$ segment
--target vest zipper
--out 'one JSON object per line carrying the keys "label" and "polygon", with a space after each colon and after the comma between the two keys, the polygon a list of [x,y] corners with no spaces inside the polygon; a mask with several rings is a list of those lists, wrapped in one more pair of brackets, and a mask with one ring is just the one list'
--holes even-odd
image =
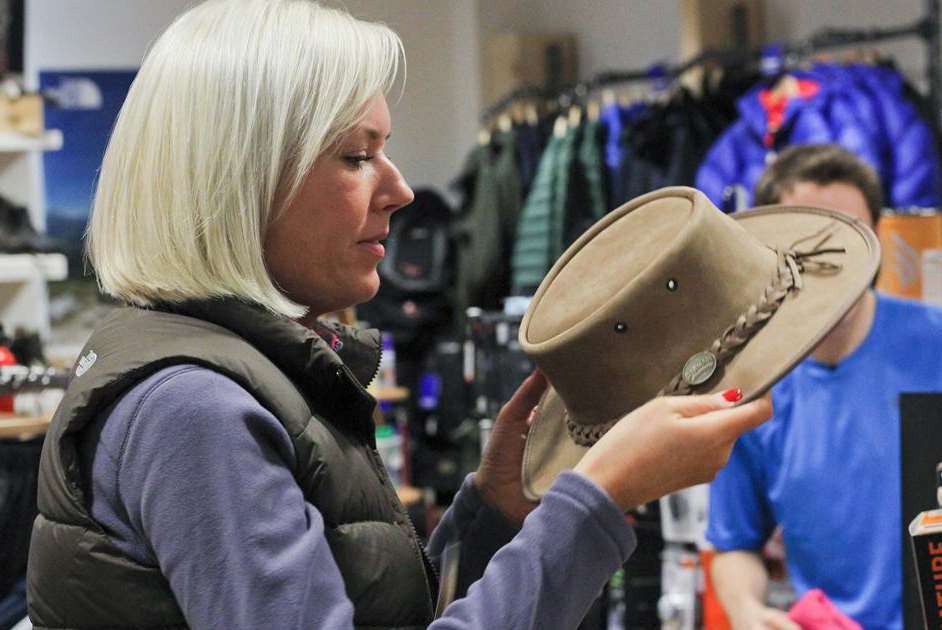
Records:
{"label": "vest zipper", "polygon": [[[420,541],[414,524],[405,507],[399,499],[397,495],[393,503],[394,508],[399,512],[408,529],[413,545],[419,551],[418,556],[434,581],[426,580],[430,600],[434,609],[438,593],[438,585],[440,581],[440,576],[438,570],[432,562]],[[371,447],[370,451],[374,459],[375,464],[381,467],[380,480],[383,485],[389,487],[388,492],[395,494],[395,489],[385,470],[384,465],[376,447]]]}
{"label": "vest zipper", "polygon": [[[413,544],[418,549],[420,558],[434,580],[434,584],[427,582],[431,604],[434,609],[440,578],[439,572],[432,562],[420,541],[415,527],[404,505],[399,501],[397,496],[394,506],[398,508],[408,527]],[[385,467],[375,445],[375,435],[373,435],[369,446],[375,462],[382,470],[381,482],[390,486],[390,492],[395,493],[395,490],[385,471]],[[373,397],[353,374],[346,364],[341,364],[340,369],[360,392],[368,396]],[[380,350],[373,375],[370,382],[375,378],[379,370],[382,354],[382,348]]]}
{"label": "vest zipper", "polygon": [[376,378],[380,369],[382,358],[383,351],[382,346],[382,342],[380,342],[379,350],[376,357],[376,361],[374,367],[372,375],[367,381],[364,385],[369,386]]}
{"label": "vest zipper", "polygon": [[432,562],[419,539],[413,522],[404,506],[402,506],[405,520],[409,527],[413,542],[419,549],[421,559],[427,570],[431,572],[432,582],[427,579],[427,586],[429,594],[429,598],[433,611],[433,615],[439,595],[440,583],[440,576],[438,570]]}

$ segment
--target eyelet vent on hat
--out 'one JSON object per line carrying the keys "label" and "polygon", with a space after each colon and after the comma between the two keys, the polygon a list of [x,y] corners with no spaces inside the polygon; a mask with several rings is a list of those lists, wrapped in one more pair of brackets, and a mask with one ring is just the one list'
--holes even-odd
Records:
{"label": "eyelet vent on hat", "polygon": [[679,286],[677,280],[674,278],[669,278],[666,283],[666,287],[668,291],[673,292],[677,291]]}
{"label": "eyelet vent on hat", "polygon": [[618,321],[614,326],[614,330],[616,333],[623,334],[627,332],[627,323]]}

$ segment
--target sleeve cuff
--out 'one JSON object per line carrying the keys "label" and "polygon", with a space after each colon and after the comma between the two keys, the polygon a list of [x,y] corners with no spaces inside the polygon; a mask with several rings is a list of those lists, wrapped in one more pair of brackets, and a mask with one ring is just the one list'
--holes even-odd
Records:
{"label": "sleeve cuff", "polygon": [[544,500],[551,499],[561,499],[567,502],[577,502],[580,508],[617,547],[624,562],[635,549],[637,542],[634,531],[626,519],[624,514],[607,493],[593,481],[583,475],[567,469],[559,475],[552,485]]}

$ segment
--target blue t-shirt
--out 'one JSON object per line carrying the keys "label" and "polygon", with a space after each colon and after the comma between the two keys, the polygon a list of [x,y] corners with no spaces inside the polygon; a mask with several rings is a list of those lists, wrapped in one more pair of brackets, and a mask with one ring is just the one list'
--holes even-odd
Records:
{"label": "blue t-shirt", "polygon": [[878,294],[873,326],[863,343],[837,366],[828,367],[809,357],[773,388],[774,418],[738,440],[729,462],[711,485],[707,538],[719,551],[760,550],[776,525],[781,524],[790,578],[799,596],[810,589],[821,588],[839,609],[867,628],[902,629],[902,586],[899,412],[899,393],[942,391],[942,310]]}

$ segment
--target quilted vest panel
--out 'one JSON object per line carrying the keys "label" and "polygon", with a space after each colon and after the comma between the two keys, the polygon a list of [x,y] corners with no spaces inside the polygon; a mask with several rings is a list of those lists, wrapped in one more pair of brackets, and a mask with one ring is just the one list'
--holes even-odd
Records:
{"label": "quilted vest panel", "polygon": [[[115,548],[87,511],[76,448],[80,430],[137,382],[171,364],[190,363],[213,369],[236,381],[283,423],[294,443],[296,458],[293,473],[306,497],[324,516],[327,540],[355,608],[354,624],[363,628],[425,627],[431,620],[435,582],[409,520],[374,448],[372,412],[375,403],[355,377],[375,373],[375,367],[344,363],[324,340],[298,325],[247,305],[227,303],[199,304],[198,317],[132,308],[118,310],[104,321],[86,345],[70,386],[51,423],[41,457],[38,501],[40,514],[34,525],[28,572],[29,613],[36,628],[183,628],[187,625],[165,578],[158,569],[140,565]],[[348,344],[351,357],[368,356],[353,338],[343,338],[338,347]]]}

